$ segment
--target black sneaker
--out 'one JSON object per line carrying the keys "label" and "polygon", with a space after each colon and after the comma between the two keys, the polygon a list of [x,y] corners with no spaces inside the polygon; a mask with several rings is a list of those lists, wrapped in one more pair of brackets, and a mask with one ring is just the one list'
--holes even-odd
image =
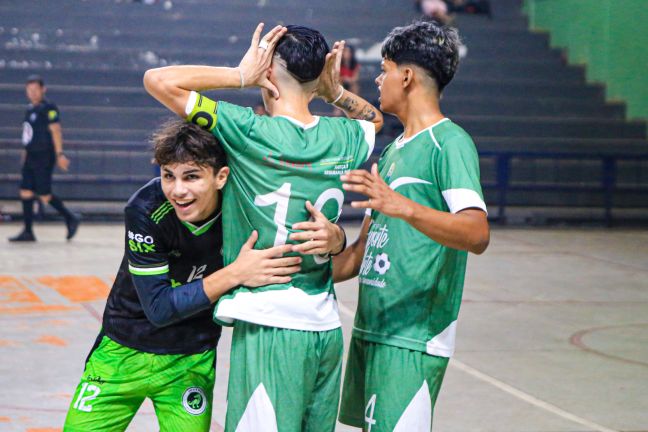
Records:
{"label": "black sneaker", "polygon": [[34,236],[33,232],[29,231],[22,231],[21,233],[16,236],[12,237],[11,236],[8,240],[11,242],[35,242],[36,240],[35,236]]}
{"label": "black sneaker", "polygon": [[77,216],[73,216],[67,220],[66,223],[68,232],[66,238],[67,240],[71,240],[75,235],[77,231],[80,224],[80,220]]}

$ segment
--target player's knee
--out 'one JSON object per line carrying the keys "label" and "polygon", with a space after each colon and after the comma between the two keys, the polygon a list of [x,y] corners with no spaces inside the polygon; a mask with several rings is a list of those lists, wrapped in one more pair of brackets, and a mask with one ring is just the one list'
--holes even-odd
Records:
{"label": "player's knee", "polygon": [[52,197],[51,195],[42,195],[38,197],[42,203],[46,205],[49,204],[50,201]]}
{"label": "player's knee", "polygon": [[33,191],[29,190],[21,189],[19,193],[20,198],[23,200],[33,199],[34,198],[34,194]]}

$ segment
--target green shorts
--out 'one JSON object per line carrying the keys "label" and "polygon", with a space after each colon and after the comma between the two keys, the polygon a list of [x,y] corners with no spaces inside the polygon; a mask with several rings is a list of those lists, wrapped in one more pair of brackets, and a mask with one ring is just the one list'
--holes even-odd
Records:
{"label": "green shorts", "polygon": [[80,383],[76,390],[66,417],[64,431],[76,432],[103,431],[124,431],[146,397],[152,400],[158,420],[160,431],[209,431],[210,426],[215,375],[215,350],[191,355],[166,355],[146,353],[123,346],[104,336],[99,345],[91,354],[88,360]]}
{"label": "green shorts", "polygon": [[334,430],[339,402],[339,391],[343,350],[342,329],[323,331],[301,331],[262,326],[236,320],[233,331],[228,392],[228,402],[225,432],[329,432]]}
{"label": "green shorts", "polygon": [[430,432],[432,424],[432,414],[448,362],[448,358],[434,356],[421,352],[352,338],[346,368],[339,419],[342,423],[361,428],[369,432]]}

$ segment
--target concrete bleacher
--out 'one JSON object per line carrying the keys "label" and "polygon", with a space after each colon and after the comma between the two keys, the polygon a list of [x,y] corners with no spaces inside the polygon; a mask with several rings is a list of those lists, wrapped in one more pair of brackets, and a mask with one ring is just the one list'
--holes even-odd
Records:
{"label": "concrete bleacher", "polygon": [[[257,23],[297,23],[319,28],[330,41],[346,38],[365,51],[380,42],[391,28],[410,21],[416,15],[410,3],[381,0],[342,1],[248,0],[232,2],[201,0],[176,0],[168,10],[164,1],[152,6],[116,0],[88,0],[34,1],[4,0],[0,7],[0,199],[16,199],[19,174],[20,130],[25,103],[24,80],[29,73],[40,73],[48,84],[48,95],[61,109],[66,151],[74,161],[69,173],[56,173],[56,191],[64,198],[84,201],[101,200],[123,201],[152,174],[148,137],[155,126],[171,115],[146,94],[141,84],[143,72],[151,67],[182,63],[236,65],[249,44],[250,33]],[[456,77],[443,96],[443,112],[471,133],[480,152],[563,152],[601,154],[648,154],[645,123],[624,120],[625,108],[621,103],[605,103],[603,86],[585,84],[583,68],[565,66],[560,52],[549,48],[547,35],[529,33],[518,0],[499,0],[494,2],[494,17],[459,16],[456,21],[468,50]],[[604,170],[600,160],[515,160],[510,175],[511,183],[589,184],[599,182]],[[508,201],[513,205],[600,205],[600,193],[582,190],[574,198],[545,191],[513,194]],[[648,181],[641,173],[648,160],[619,164],[618,177],[629,185],[646,186]],[[361,92],[369,101],[378,98],[374,80],[380,65],[374,60],[362,62]],[[250,106],[261,101],[258,91],[220,91],[217,97]],[[396,119],[390,116],[377,144],[382,147],[402,131]],[[495,158],[482,157],[483,182],[491,185],[497,177]],[[326,113],[329,108],[319,101],[313,107],[316,112]],[[494,202],[495,194],[486,190],[487,201]]]}

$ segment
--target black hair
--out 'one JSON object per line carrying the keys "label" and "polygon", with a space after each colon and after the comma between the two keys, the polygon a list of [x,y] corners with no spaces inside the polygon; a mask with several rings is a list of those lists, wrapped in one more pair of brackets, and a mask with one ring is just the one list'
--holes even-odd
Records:
{"label": "black hair", "polygon": [[329,47],[321,33],[313,29],[301,26],[289,25],[287,31],[277,44],[275,51],[287,64],[287,68],[291,75],[301,83],[313,81],[319,77],[324,67],[326,56],[329,51]]}
{"label": "black hair", "polygon": [[40,87],[44,87],[44,81],[42,77],[40,75],[32,74],[33,75],[29,75],[26,80],[26,84],[34,83],[38,83]]}
{"label": "black hair", "polygon": [[411,64],[421,67],[436,81],[439,93],[449,84],[455,74],[459,60],[458,50],[460,43],[460,39],[456,29],[439,23],[433,20],[419,20],[407,26],[394,28],[383,42],[381,53],[383,58],[394,62],[398,65]]}
{"label": "black hair", "polygon": [[172,119],[161,126],[152,136],[155,162],[160,166],[178,163],[194,163],[200,166],[211,166],[215,173],[227,164],[226,155],[220,143],[214,135],[198,126],[178,119]]}

